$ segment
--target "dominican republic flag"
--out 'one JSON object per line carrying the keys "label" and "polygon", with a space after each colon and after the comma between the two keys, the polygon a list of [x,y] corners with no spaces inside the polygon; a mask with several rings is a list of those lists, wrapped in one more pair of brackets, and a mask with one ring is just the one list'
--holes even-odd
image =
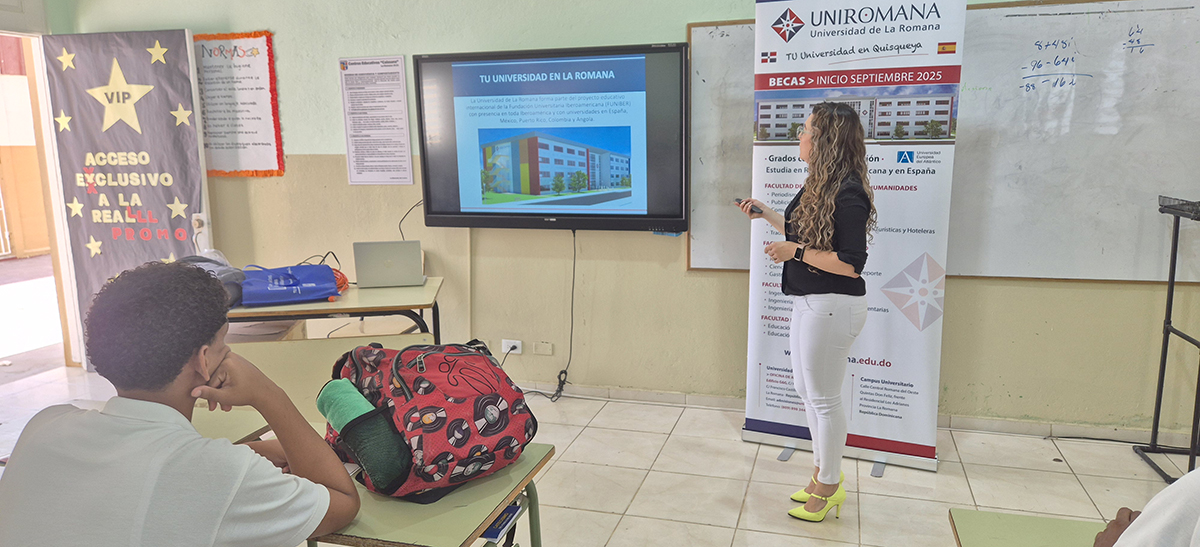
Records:
{"label": "dominican republic flag", "polygon": [[772,63],[776,62],[777,56],[777,52],[761,52],[761,58],[760,63]]}

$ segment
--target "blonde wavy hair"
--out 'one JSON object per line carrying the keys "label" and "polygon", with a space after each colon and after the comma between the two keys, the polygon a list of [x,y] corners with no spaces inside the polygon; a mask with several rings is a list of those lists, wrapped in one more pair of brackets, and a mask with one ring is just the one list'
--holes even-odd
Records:
{"label": "blonde wavy hair", "polygon": [[852,175],[861,182],[870,202],[870,210],[866,228],[869,239],[875,228],[877,214],[874,204],[873,191],[869,183],[864,137],[865,133],[858,115],[850,106],[842,103],[824,102],[813,106],[811,129],[812,147],[808,164],[809,170],[800,201],[788,222],[794,226],[800,245],[816,250],[831,251],[834,231],[833,216],[841,182]]}

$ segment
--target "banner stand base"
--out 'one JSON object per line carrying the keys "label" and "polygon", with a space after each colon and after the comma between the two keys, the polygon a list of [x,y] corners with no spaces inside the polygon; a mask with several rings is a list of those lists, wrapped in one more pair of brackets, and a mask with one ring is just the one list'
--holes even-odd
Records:
{"label": "banner stand base", "polygon": [[[846,446],[843,457],[866,461],[878,462],[927,471],[937,472],[938,460],[883,452],[873,450]],[[811,452],[813,443],[809,440],[742,429],[742,441],[782,447]]]}

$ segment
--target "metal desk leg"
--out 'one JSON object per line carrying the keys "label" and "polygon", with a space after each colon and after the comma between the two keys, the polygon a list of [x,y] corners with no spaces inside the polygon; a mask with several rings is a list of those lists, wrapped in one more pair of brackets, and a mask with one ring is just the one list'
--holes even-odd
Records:
{"label": "metal desk leg", "polygon": [[435,301],[432,308],[433,332],[435,344],[441,344],[440,323],[440,316],[438,304]]}
{"label": "metal desk leg", "polygon": [[541,547],[542,544],[541,539],[540,520],[539,503],[536,488],[533,481],[530,481],[524,491],[529,500],[529,523],[530,529],[531,547]]}
{"label": "metal desk leg", "polygon": [[307,547],[318,547],[318,542],[315,540],[308,539],[310,540],[307,540]]}

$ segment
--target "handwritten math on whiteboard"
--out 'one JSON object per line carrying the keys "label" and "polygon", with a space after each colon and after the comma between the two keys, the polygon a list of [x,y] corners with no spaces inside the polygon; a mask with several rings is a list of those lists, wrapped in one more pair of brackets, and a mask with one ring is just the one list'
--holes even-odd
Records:
{"label": "handwritten math on whiteboard", "polygon": [[[1106,2],[979,9],[968,12],[958,124],[947,270],[951,275],[1164,281],[1170,242],[1169,222],[1156,210],[1158,194],[1200,200],[1200,155],[1194,154],[1196,125],[1200,125],[1200,45],[1200,13],[1193,0],[1142,0],[1135,2]],[[1200,228],[1182,238],[1187,256],[1200,259]],[[1200,260],[1182,261],[1181,279],[1200,280]]]}

